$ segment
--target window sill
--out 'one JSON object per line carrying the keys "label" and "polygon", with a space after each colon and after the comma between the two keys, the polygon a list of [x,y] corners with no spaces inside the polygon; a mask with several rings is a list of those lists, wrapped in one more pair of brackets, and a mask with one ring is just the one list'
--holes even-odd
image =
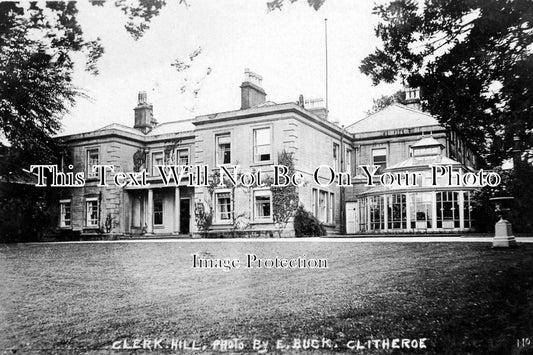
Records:
{"label": "window sill", "polygon": [[273,160],[268,160],[270,161],[253,162],[250,165],[250,167],[261,166],[273,165]]}
{"label": "window sill", "polygon": [[97,225],[93,225],[95,226],[85,226],[84,225],[83,230],[97,230],[101,228]]}
{"label": "window sill", "polygon": [[224,167],[228,170],[230,171],[234,168],[236,164],[231,163],[228,163],[224,164],[215,164],[215,166],[210,170],[215,171],[217,171],[221,170],[222,167]]}
{"label": "window sill", "polygon": [[230,221],[224,222],[226,221],[220,222],[222,221],[218,221],[211,223],[216,226],[218,225],[223,226],[228,225],[232,225],[232,222]]}
{"label": "window sill", "polygon": [[250,221],[250,224],[256,224],[254,225],[263,224],[272,224],[273,222],[273,220],[271,219],[266,219],[264,220],[256,220]]}
{"label": "window sill", "polygon": [[57,229],[60,230],[72,230],[72,226],[58,226]]}
{"label": "window sill", "polygon": [[163,229],[166,227],[163,225],[155,225],[154,224],[153,229]]}

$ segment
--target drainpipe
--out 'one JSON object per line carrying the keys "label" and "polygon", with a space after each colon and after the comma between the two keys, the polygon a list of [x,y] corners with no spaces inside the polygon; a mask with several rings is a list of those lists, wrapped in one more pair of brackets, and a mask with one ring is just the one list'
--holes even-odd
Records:
{"label": "drainpipe", "polygon": [[[340,227],[341,234],[346,234],[345,217],[345,190],[344,186],[340,186],[340,209],[341,225],[341,229]],[[345,133],[344,125],[342,125],[341,141],[340,143],[341,149],[340,147],[341,153],[341,171],[344,172],[345,170],[345,158],[344,135],[344,131]]]}

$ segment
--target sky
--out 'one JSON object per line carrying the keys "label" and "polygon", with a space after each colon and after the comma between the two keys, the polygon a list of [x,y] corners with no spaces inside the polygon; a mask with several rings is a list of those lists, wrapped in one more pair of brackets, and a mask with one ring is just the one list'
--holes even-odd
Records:
{"label": "sky", "polygon": [[[267,12],[266,0],[188,0],[187,7],[176,0],[167,0],[168,4],[152,22],[151,27],[141,39],[136,42],[124,28],[127,18],[110,0],[102,7],[92,6],[86,1],[78,1],[79,19],[87,39],[101,38],[105,51],[98,64],[99,75],[95,76],[84,71],[83,57],[77,57],[74,84],[90,98],[79,98],[76,105],[64,119],[62,135],[94,130],[115,122],[133,127],[133,109],[137,103],[137,92],[147,91],[148,101],[154,105],[154,115],[159,123],[193,118],[199,115],[240,109],[240,88],[246,68],[262,76],[267,100],[279,103],[296,101],[301,93],[306,99],[325,98],[325,32],[324,19],[327,18],[329,103],[330,119],[348,125],[364,117],[364,111],[371,108],[373,99],[385,94],[390,94],[402,87],[398,84],[372,86],[371,79],[360,73],[358,68],[362,59],[373,51],[379,43],[374,34],[377,17],[371,14],[374,0],[327,0],[317,12],[304,0],[300,0],[292,4],[288,1],[281,11]],[[170,65],[177,60],[190,64],[190,68],[180,72]],[[199,49],[200,53],[191,62],[189,55]]]}

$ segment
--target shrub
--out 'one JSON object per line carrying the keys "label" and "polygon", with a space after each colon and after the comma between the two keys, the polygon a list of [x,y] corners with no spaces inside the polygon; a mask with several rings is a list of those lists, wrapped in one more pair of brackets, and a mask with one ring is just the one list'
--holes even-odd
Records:
{"label": "shrub", "polygon": [[297,209],[294,217],[294,221],[295,237],[311,237],[324,236],[326,233],[325,229],[321,222],[316,218],[309,212],[305,210],[303,206],[300,205]]}
{"label": "shrub", "polygon": [[211,227],[213,218],[212,209],[210,206],[208,211],[205,210],[205,206],[201,203],[197,203],[195,209],[195,216],[196,222],[199,232],[203,232],[207,231]]}

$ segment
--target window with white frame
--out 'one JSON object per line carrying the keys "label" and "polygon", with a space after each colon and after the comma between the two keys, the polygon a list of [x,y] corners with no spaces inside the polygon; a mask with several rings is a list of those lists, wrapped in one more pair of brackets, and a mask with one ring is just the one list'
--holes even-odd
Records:
{"label": "window with white frame", "polygon": [[97,148],[91,148],[86,150],[87,176],[90,178],[97,177],[98,175],[97,171],[93,172],[92,167],[99,164],[99,149]]}
{"label": "window with white frame", "polygon": [[331,224],[334,223],[334,205],[335,207],[334,193],[316,189],[312,189],[312,209],[313,213],[317,219],[321,222],[327,223]]}
{"label": "window with white frame", "polygon": [[271,220],[272,216],[272,199],[270,190],[255,190],[253,193],[254,208],[253,212],[254,220],[257,221],[267,221]]}
{"label": "window with white frame", "polygon": [[328,198],[326,191],[319,191],[319,195],[318,208],[319,212],[318,215],[318,219],[323,222],[324,222],[328,219],[326,218]]}
{"label": "window with white frame", "polygon": [[71,225],[71,200],[60,200],[60,227],[70,227]]}
{"label": "window with white frame", "polygon": [[86,226],[89,227],[97,227],[98,225],[98,198],[87,198],[86,201]]}
{"label": "window with white frame", "polygon": [[337,173],[339,170],[339,145],[335,143],[333,145],[333,168]]}
{"label": "window with white frame", "polygon": [[155,197],[153,201],[153,221],[154,225],[158,226],[162,226],[163,224],[163,199],[160,197]]}
{"label": "window with white frame", "polygon": [[271,130],[269,126],[265,128],[253,129],[253,136],[254,162],[258,163],[261,162],[266,162],[271,160]]}
{"label": "window with white frame", "polygon": [[373,165],[378,166],[379,166],[378,172],[376,173],[383,173],[383,172],[387,165],[387,152],[386,148],[380,148],[378,149],[373,149],[372,152]]}
{"label": "window with white frame", "polygon": [[189,169],[190,160],[189,155],[189,149],[187,148],[183,149],[178,149],[176,152],[177,161],[177,165],[183,166],[185,167],[185,171],[188,171]]}
{"label": "window with white frame", "polygon": [[220,223],[227,223],[231,222],[232,206],[231,197],[231,193],[228,191],[220,191],[214,193],[215,197],[215,211],[216,221]]}
{"label": "window with white frame", "polygon": [[328,208],[328,217],[327,222],[331,224],[335,223],[334,222],[334,205],[335,207],[334,195],[333,193],[329,193]]}
{"label": "window with white frame", "polygon": [[353,153],[351,149],[346,149],[345,166],[345,172],[352,173],[352,159]]}
{"label": "window with white frame", "polygon": [[163,166],[164,164],[164,153],[162,152],[156,152],[152,153],[152,161],[151,159],[152,165],[152,176],[159,176],[159,168],[158,170],[157,166]]}
{"label": "window with white frame", "polygon": [[215,139],[216,141],[216,164],[217,166],[231,163],[231,136],[228,132],[228,134],[223,134],[217,135]]}
{"label": "window with white frame", "polygon": [[177,165],[186,165],[186,166],[190,164],[189,155],[189,149],[178,149],[176,154],[177,156]]}

